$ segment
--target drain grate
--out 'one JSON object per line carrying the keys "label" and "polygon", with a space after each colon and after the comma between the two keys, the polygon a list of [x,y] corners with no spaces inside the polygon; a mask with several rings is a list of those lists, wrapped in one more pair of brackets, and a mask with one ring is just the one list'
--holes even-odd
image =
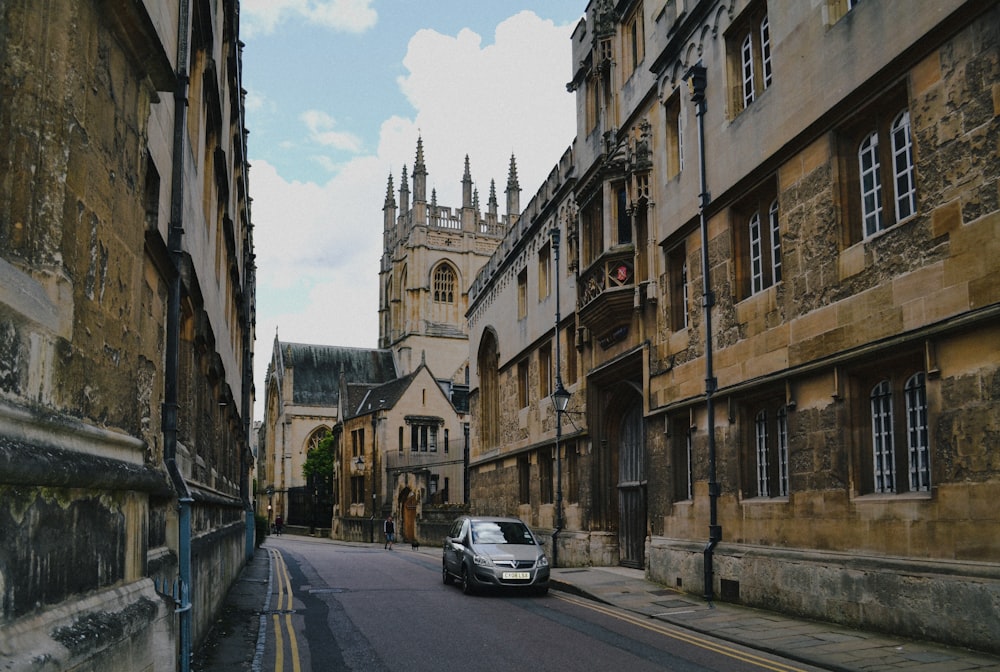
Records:
{"label": "drain grate", "polygon": [[342,588],[316,588],[314,589],[309,589],[308,592],[310,595],[323,594],[334,594],[347,592]]}

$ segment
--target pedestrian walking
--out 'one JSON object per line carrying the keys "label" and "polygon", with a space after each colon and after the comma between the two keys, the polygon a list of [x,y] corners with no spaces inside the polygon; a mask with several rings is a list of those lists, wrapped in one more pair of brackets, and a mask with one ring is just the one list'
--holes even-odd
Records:
{"label": "pedestrian walking", "polygon": [[283,525],[283,517],[279,514],[275,520],[275,532],[277,536],[281,536]]}
{"label": "pedestrian walking", "polygon": [[392,546],[395,538],[395,526],[392,515],[390,513],[385,520],[383,525],[383,529],[385,537],[384,549],[392,550]]}

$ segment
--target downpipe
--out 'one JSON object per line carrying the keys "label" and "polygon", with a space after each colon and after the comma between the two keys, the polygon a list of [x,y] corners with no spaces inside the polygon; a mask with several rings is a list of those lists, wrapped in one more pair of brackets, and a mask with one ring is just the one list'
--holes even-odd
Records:
{"label": "downpipe", "polygon": [[721,527],[718,523],[717,506],[720,488],[716,478],[716,460],[714,396],[717,386],[713,368],[712,310],[714,303],[714,294],[711,289],[708,227],[706,219],[706,211],[710,198],[707,186],[705,159],[704,116],[706,109],[705,93],[707,77],[706,69],[700,61],[689,69],[684,78],[688,82],[692,102],[696,104],[699,162],[699,217],[701,245],[701,258],[703,281],[703,297],[702,302],[704,317],[705,353],[705,386],[706,418],[709,470],[708,485],[710,510],[709,539],[704,549],[704,599],[711,604],[714,599],[714,550],[723,536]]}
{"label": "downpipe", "polygon": [[552,558],[551,567],[555,568],[559,567],[558,560],[558,536],[563,529],[561,525],[556,527],[555,527],[551,535],[552,547]]}
{"label": "downpipe", "polygon": [[174,96],[174,119],[170,219],[167,244],[174,271],[169,283],[166,322],[165,378],[162,427],[164,440],[164,463],[178,498],[178,570],[180,586],[180,603],[177,609],[180,635],[178,669],[182,672],[189,672],[192,654],[191,549],[191,507],[193,499],[176,460],[178,413],[179,346],[182,281],[181,277],[184,187],[184,136],[186,132],[186,119],[188,82],[187,63],[189,47],[190,19],[189,0],[180,0],[178,12],[178,39],[176,80]]}

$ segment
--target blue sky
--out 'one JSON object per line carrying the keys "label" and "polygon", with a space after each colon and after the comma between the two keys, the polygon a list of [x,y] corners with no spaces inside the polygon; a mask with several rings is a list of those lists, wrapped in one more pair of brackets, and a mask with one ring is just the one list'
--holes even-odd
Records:
{"label": "blue sky", "polygon": [[501,208],[511,153],[516,156],[522,204],[526,204],[575,135],[575,98],[564,89],[572,74],[570,35],[586,7],[578,0],[543,0],[534,4],[507,0],[241,0],[241,22],[249,136],[250,182],[258,274],[255,374],[258,399],[256,417],[260,417],[264,376],[276,330],[282,341],[365,347],[377,347],[378,264],[381,251],[382,205],[390,172],[398,191],[403,164],[411,171],[418,135],[423,137],[429,189],[436,189],[440,205],[459,205],[465,154],[469,155],[473,180],[485,206],[491,178],[496,181]]}

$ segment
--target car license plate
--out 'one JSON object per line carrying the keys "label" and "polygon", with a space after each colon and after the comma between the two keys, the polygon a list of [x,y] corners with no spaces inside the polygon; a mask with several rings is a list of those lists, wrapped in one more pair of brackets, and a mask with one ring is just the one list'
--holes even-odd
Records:
{"label": "car license plate", "polygon": [[502,580],[530,580],[530,572],[502,572]]}

